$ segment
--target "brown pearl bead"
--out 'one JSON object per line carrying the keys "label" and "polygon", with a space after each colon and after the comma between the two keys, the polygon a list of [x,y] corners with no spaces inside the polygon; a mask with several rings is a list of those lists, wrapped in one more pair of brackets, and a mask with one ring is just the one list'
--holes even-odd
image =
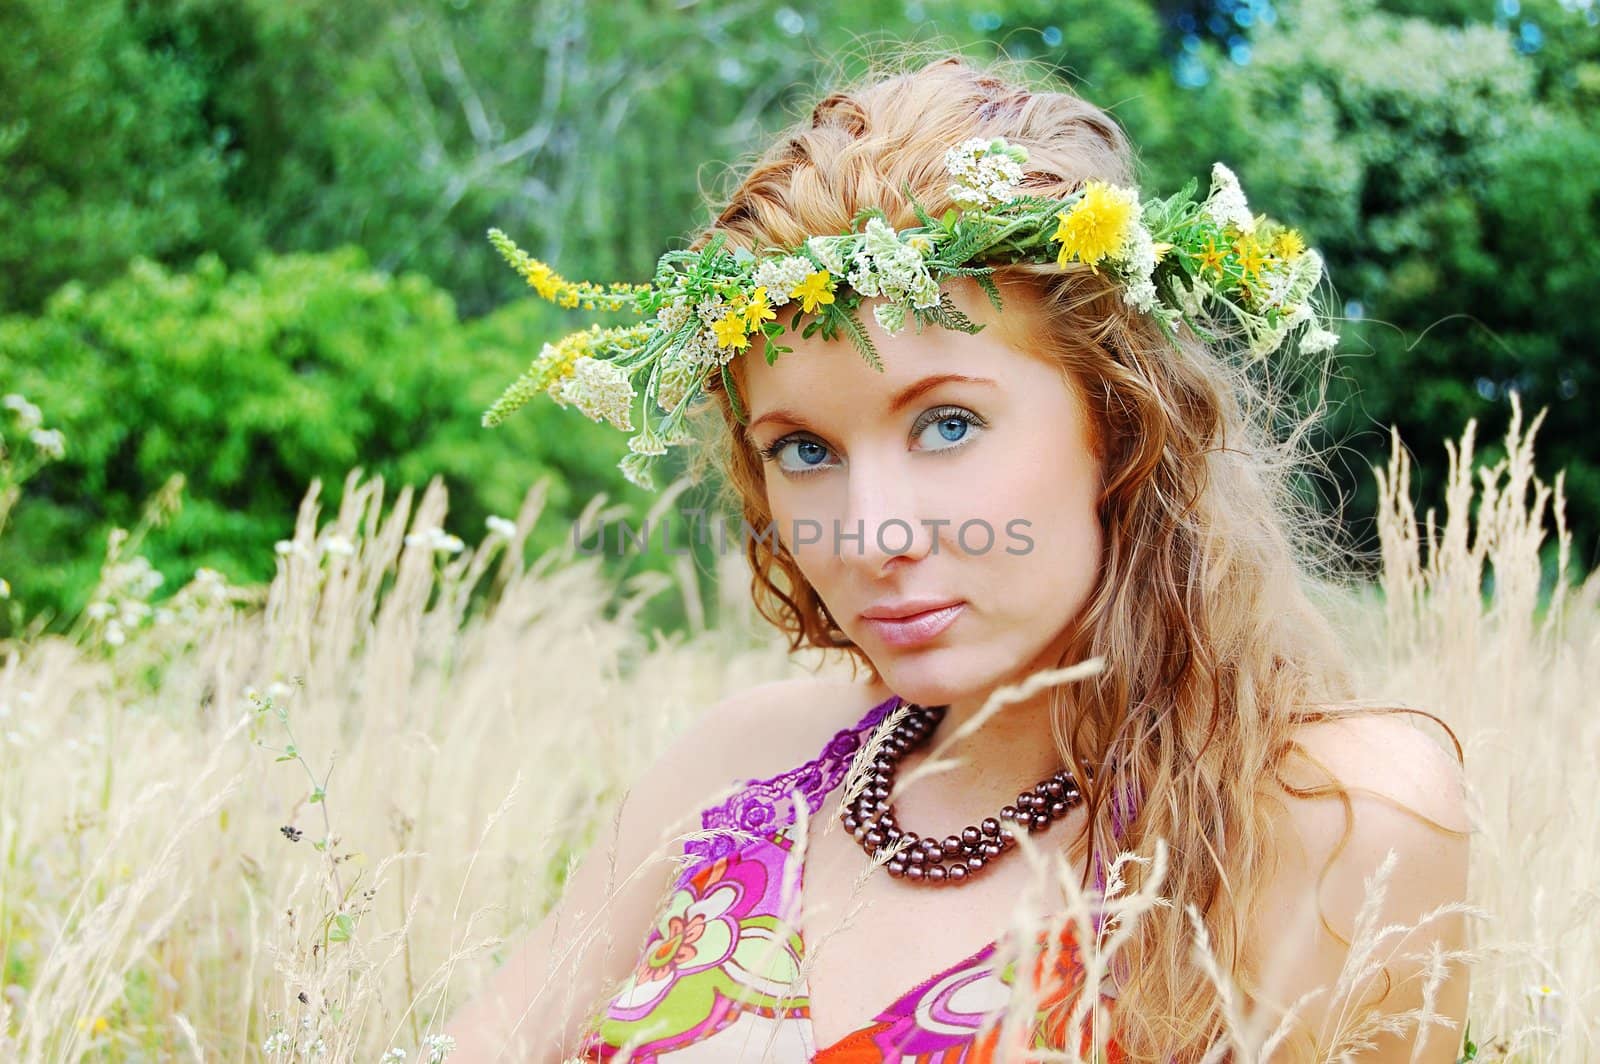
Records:
{"label": "brown pearl bead", "polygon": [[[926,743],[945,715],[947,707],[911,706],[893,730],[881,739],[868,770],[866,782],[853,802],[840,809],[839,821],[871,857],[882,862],[892,878],[932,884],[960,884],[978,874],[986,864],[1017,844],[1014,829],[1036,832],[1065,816],[1081,797],[1080,788],[1070,771],[1063,769],[1019,794],[1015,803],[1002,808],[996,816],[986,817],[942,838],[903,830],[889,804],[896,772],[905,753]],[[1085,779],[1092,778],[1092,772],[1084,770]]]}

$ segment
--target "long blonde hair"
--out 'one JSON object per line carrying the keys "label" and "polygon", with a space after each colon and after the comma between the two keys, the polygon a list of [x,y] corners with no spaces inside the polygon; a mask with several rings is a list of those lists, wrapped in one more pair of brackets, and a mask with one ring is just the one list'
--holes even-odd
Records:
{"label": "long blonde hair", "polygon": [[[1064,664],[1100,655],[1108,666],[1097,678],[1073,689],[1072,725],[1053,712],[1052,730],[1064,764],[1095,766],[1096,784],[1086,787],[1087,827],[1077,843],[1097,853],[1150,853],[1159,837],[1174,855],[1161,890],[1175,904],[1151,911],[1123,955],[1127,975],[1117,988],[1116,1041],[1135,1059],[1193,1059],[1221,1034],[1224,1022],[1213,986],[1189,959],[1193,935],[1184,911],[1191,902],[1204,917],[1215,959],[1243,990],[1252,989],[1244,931],[1271,864],[1270,803],[1258,781],[1279,778],[1299,723],[1327,716],[1352,693],[1348,670],[1330,625],[1306,593],[1307,577],[1327,568],[1328,556],[1291,479],[1304,465],[1304,432],[1283,432],[1283,397],[1260,372],[1186,330],[1176,348],[1149,319],[1126,306],[1107,277],[1072,267],[1004,267],[995,274],[1005,300],[1030,300],[1047,325],[1025,342],[1056,361],[1087,402],[1105,478],[1098,509],[1106,539],[1099,584],[1076,622]],[[809,235],[847,231],[857,210],[877,205],[897,228],[919,225],[902,186],[936,216],[949,206],[944,150],[970,137],[1001,136],[1028,149],[1024,190],[1059,198],[1091,178],[1135,185],[1133,152],[1122,128],[1108,113],[1019,64],[909,51],[883,62],[850,87],[826,93],[806,118],[780,133],[738,179],[712,223],[691,244],[697,250],[717,234],[751,251],[796,245]],[[754,599],[761,614],[789,636],[791,647],[839,647],[878,679],[876,667],[838,632],[823,603],[780,542],[747,536]],[[725,390],[711,377],[707,450],[752,529],[770,523],[761,462],[742,438]],[[1115,778],[1139,798],[1136,809],[1113,809],[1106,783]]]}

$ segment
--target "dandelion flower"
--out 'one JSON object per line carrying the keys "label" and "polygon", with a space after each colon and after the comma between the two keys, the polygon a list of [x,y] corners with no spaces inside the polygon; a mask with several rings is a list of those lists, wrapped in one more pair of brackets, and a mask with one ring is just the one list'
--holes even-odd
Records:
{"label": "dandelion flower", "polygon": [[1082,197],[1071,209],[1057,213],[1058,228],[1051,238],[1062,243],[1057,263],[1064,268],[1075,255],[1079,261],[1092,266],[1102,259],[1115,254],[1123,248],[1137,219],[1138,199],[1136,191],[1098,181],[1089,181]]}

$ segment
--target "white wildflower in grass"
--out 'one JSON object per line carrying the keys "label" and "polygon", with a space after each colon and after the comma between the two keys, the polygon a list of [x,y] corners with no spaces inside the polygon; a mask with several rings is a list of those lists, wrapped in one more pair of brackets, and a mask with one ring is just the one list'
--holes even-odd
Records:
{"label": "white wildflower in grass", "polygon": [[40,452],[51,459],[60,459],[65,453],[65,438],[61,430],[53,429],[34,428],[29,435],[29,439]]}
{"label": "white wildflower in grass", "polygon": [[1526,993],[1536,1021],[1541,1028],[1553,1033],[1558,1033],[1562,1025],[1562,1016],[1561,1003],[1563,995],[1556,989],[1547,984],[1536,984],[1527,988]]}
{"label": "white wildflower in grass", "polygon": [[1219,225],[1234,224],[1241,232],[1254,232],[1255,221],[1249,210],[1246,199],[1236,175],[1223,163],[1215,162],[1212,169],[1211,186],[1205,205],[1205,212]]}
{"label": "white wildflower in grass", "polygon": [[507,539],[515,538],[517,527],[514,521],[505,518],[497,515],[491,515],[486,518],[486,524],[491,534],[497,535]]}
{"label": "white wildflower in grass", "polygon": [[269,1035],[263,1042],[261,1047],[263,1055],[270,1057],[287,1054],[292,1050],[294,1042],[290,1033],[284,1030],[278,1030]]}
{"label": "white wildflower in grass", "polygon": [[393,1047],[385,1051],[380,1060],[380,1064],[403,1064],[407,1059],[407,1053],[402,1049],[397,1047]]}
{"label": "white wildflower in grass", "polygon": [[112,603],[101,600],[90,603],[85,609],[85,613],[91,621],[103,621],[111,617],[116,610]]}
{"label": "white wildflower in grass", "polygon": [[324,1039],[319,1037],[308,1045],[302,1049],[302,1056],[306,1058],[320,1058],[326,1054],[327,1048]]}
{"label": "white wildflower in grass", "polygon": [[455,1038],[446,1034],[432,1034],[425,1037],[423,1041],[424,1060],[429,1064],[441,1064],[456,1047]]}
{"label": "white wildflower in grass", "polygon": [[42,423],[42,413],[37,406],[18,393],[8,393],[3,400],[4,407],[14,413],[17,417],[19,429],[24,432],[29,432],[39,427]]}
{"label": "white wildflower in grass", "polygon": [[782,306],[792,299],[790,292],[812,272],[812,264],[806,256],[790,255],[767,260],[757,265],[753,273],[754,286],[767,288],[768,302],[774,308]]}
{"label": "white wildflower in grass", "polygon": [[999,204],[1016,197],[1023,175],[1021,163],[1026,161],[1026,150],[1018,146],[1005,145],[1003,141],[972,138],[946,151],[945,159],[946,170],[954,182],[946,192],[952,201],[962,208],[983,208]]}
{"label": "white wildflower in grass", "polygon": [[631,406],[636,394],[627,371],[610,361],[584,356],[574,362],[572,377],[564,381],[561,395],[592,420],[598,422],[603,420],[624,431],[632,431]]}

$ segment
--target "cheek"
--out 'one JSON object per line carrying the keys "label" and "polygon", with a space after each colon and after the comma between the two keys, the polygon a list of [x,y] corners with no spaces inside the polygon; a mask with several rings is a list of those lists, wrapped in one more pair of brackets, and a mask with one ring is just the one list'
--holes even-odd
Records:
{"label": "cheek", "polygon": [[[1020,601],[1058,604],[1065,608],[1088,597],[1101,564],[1103,538],[1096,509],[1099,482],[1097,465],[1083,453],[1067,451],[1049,455],[1037,463],[1016,463],[997,473],[985,487],[983,516],[996,530],[1000,549],[988,555]],[[1025,553],[1005,553],[1006,546]]]}

